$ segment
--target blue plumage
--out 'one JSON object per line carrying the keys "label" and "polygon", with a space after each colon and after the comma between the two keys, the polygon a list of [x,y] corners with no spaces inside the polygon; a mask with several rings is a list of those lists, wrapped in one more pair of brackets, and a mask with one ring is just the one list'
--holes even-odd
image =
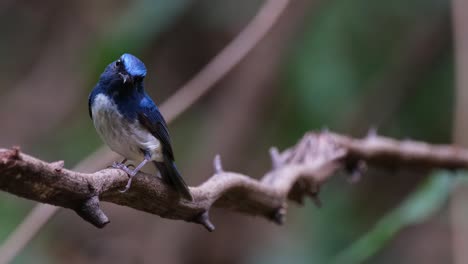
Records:
{"label": "blue plumage", "polygon": [[145,66],[143,62],[134,56],[126,53],[121,56],[121,59],[125,68],[125,69],[130,75],[134,76],[138,76],[145,77],[147,71]]}
{"label": "blue plumage", "polygon": [[[187,199],[193,200],[188,188],[177,169],[174,162],[174,156],[166,123],[158,108],[150,97],[144,92],[143,80],[146,75],[146,67],[139,59],[130,54],[123,54],[118,60],[109,64],[101,75],[99,81],[89,96],[89,112],[98,133],[106,144],[114,151],[125,157],[124,162],[114,164],[114,167],[124,170],[129,174],[130,178],[125,191],[130,187],[132,177],[148,162],[153,162],[156,166],[165,180]],[[124,163],[128,159],[134,161],[141,162],[134,170],[130,170]]]}

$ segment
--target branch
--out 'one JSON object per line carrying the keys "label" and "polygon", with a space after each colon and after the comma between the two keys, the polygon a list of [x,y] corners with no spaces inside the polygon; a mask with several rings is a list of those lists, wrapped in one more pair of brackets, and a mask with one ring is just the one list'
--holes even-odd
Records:
{"label": "branch", "polygon": [[104,227],[109,221],[98,205],[100,200],[122,205],[171,219],[176,219],[201,224],[211,231],[215,229],[209,218],[209,211],[212,206],[234,210],[249,215],[260,215],[279,224],[284,223],[286,211],[286,203],[288,199],[301,203],[306,195],[318,202],[318,193],[322,184],[338,170],[344,169],[353,174],[362,174],[365,163],[375,166],[398,166],[428,169],[441,168],[453,169],[468,168],[468,150],[453,146],[435,145],[413,141],[400,141],[378,136],[372,133],[363,139],[356,139],[333,133],[323,132],[321,133],[308,133],[294,146],[280,153],[276,148],[271,148],[272,169],[259,180],[237,173],[224,170],[219,156],[215,157],[214,164],[215,174],[199,187],[189,187],[195,200],[191,202],[179,198],[175,192],[157,177],[142,172],[137,175],[130,190],[123,194],[119,192],[127,182],[127,176],[123,171],[111,168],[92,173],[82,173],[64,169],[63,162],[48,163],[22,153],[17,149],[0,149],[0,190],[12,193],[22,197],[74,210],[85,220],[98,227]]}
{"label": "branch", "polygon": [[273,27],[283,13],[290,1],[291,0],[268,0],[263,4],[256,15],[242,31],[195,76],[183,86],[177,90],[177,92],[165,101],[161,108],[167,122],[173,120],[195,102],[225,76],[248,55],[248,54],[265,36]]}

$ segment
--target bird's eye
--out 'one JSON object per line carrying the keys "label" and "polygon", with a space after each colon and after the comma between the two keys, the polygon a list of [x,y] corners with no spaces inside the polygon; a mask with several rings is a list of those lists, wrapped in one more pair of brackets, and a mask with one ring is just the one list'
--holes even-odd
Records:
{"label": "bird's eye", "polygon": [[115,64],[118,68],[122,63],[120,59],[116,61]]}

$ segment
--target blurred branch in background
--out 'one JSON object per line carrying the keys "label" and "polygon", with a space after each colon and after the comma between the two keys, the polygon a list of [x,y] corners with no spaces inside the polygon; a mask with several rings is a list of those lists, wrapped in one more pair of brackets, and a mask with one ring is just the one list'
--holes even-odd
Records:
{"label": "blurred branch in background", "polygon": [[[265,2],[255,17],[237,37],[197,75],[186,84],[175,96],[168,99],[173,104],[165,103],[161,106],[161,110],[166,117],[167,122],[171,122],[197,100],[204,93],[205,93],[243,58],[247,55],[248,51],[254,47],[264,36],[274,24],[286,7],[288,0],[271,0]],[[33,210],[33,214],[27,217],[23,224],[20,225],[21,229],[15,230],[9,238],[4,243],[0,249],[0,263],[8,263],[21,250],[47,220],[57,211],[47,206],[38,205],[44,209]],[[106,149],[100,149],[85,160],[85,164],[79,164],[76,168],[86,168],[86,170],[94,170],[99,168],[115,159],[116,155],[111,153]],[[177,103],[177,107],[173,108],[171,105]],[[99,166],[90,166],[94,164]]]}
{"label": "blurred branch in background", "polygon": [[202,96],[208,89],[214,85],[238,64],[255,46],[266,34],[285,9],[290,0],[277,0],[275,1],[266,1],[265,5],[261,8],[255,17],[236,38],[205,67],[192,80],[182,87],[162,105],[163,112],[167,120],[172,120]]}
{"label": "blurred branch in background", "polygon": [[[452,0],[452,21],[454,33],[455,55],[456,95],[453,138],[456,144],[467,147],[468,145],[468,138],[467,134],[468,128],[467,116],[468,112],[468,16],[465,14],[468,9],[468,2],[463,0]],[[468,184],[462,181],[455,189],[452,196],[450,208],[452,229],[453,245],[453,255],[454,263],[459,264],[468,263],[468,208],[465,203],[468,199]]]}

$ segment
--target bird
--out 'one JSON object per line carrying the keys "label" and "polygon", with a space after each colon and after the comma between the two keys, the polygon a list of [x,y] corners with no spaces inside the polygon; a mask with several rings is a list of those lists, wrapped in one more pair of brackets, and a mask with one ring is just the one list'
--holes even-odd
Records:
{"label": "bird", "polygon": [[[88,105],[89,114],[96,130],[103,141],[115,152],[124,157],[123,162],[114,162],[113,167],[125,171],[129,177],[127,184],[122,192],[129,190],[133,178],[148,161],[154,163],[162,178],[184,198],[192,202],[193,198],[188,187],[176,166],[168,128],[165,120],[157,106],[144,89],[144,81],[147,71],[144,63],[135,56],[125,52],[116,60],[108,64],[89,96]],[[129,161],[140,162],[132,171],[125,163]]]}

